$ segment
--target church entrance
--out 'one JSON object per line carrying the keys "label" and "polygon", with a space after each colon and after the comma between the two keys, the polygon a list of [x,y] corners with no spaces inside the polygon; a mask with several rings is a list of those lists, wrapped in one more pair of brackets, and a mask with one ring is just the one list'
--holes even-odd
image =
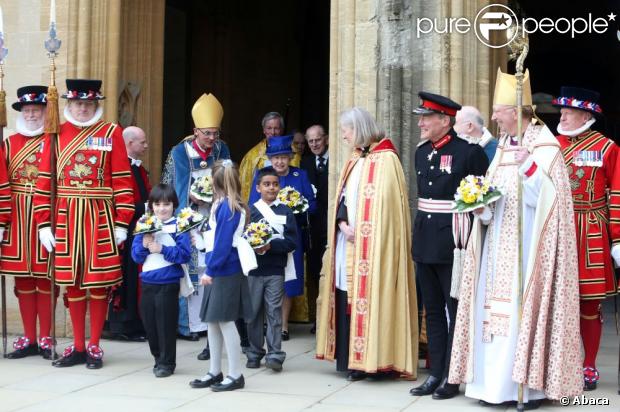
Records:
{"label": "church entrance", "polygon": [[294,129],[304,130],[312,124],[319,123],[327,127],[329,90],[329,40],[330,0],[267,0],[258,2],[209,0],[166,0],[165,30],[162,157],[164,161],[170,148],[192,132],[191,109],[196,99],[203,93],[213,93],[224,106],[222,137],[228,144],[234,161],[239,162],[245,153],[262,138],[261,120],[264,113],[278,111],[287,119],[286,130],[289,134]]}

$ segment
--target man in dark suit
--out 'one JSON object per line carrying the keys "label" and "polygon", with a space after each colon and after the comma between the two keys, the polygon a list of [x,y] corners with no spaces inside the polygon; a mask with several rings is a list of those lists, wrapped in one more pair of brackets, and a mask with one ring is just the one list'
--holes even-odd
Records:
{"label": "man in dark suit", "polygon": [[143,157],[148,147],[146,136],[143,130],[133,125],[124,129],[123,134],[129,162],[131,166],[135,212],[128,229],[128,235],[122,255],[122,262],[123,282],[114,291],[112,300],[109,307],[107,327],[109,331],[109,336],[113,339],[134,341],[141,342],[145,341],[145,332],[138,311],[139,290],[138,265],[131,259],[130,248],[133,238],[133,232],[136,222],[145,213],[145,207],[151,187],[148,178],[148,174],[140,159]]}
{"label": "man in dark suit", "polygon": [[[327,220],[328,198],[328,137],[321,125],[313,125],[306,130],[306,137],[311,153],[303,157],[300,167],[308,173],[311,184],[316,188],[317,212],[309,217],[310,222],[309,235],[309,245],[307,259],[308,274],[307,278],[307,291],[310,319],[314,322],[316,315],[316,300],[318,296],[318,285],[322,262],[322,258],[327,242]],[[311,331],[315,332],[314,325]]]}

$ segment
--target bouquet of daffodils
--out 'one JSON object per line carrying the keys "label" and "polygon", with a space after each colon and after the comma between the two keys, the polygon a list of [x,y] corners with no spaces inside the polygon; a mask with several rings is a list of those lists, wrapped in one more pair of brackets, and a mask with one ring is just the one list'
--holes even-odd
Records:
{"label": "bouquet of daffodils", "polygon": [[490,185],[489,180],[483,176],[469,175],[462,179],[455,195],[454,194],[455,202],[455,210],[462,213],[469,212],[488,205],[496,201],[503,195],[496,187]]}
{"label": "bouquet of daffodils", "polygon": [[196,179],[191,185],[190,190],[191,195],[198,199],[208,203],[211,203],[213,200],[213,190],[212,179],[210,175],[206,175]]}
{"label": "bouquet of daffodils", "polygon": [[198,226],[204,222],[205,218],[203,215],[195,211],[188,207],[181,210],[176,219],[177,227],[177,233],[182,233],[190,230]]}
{"label": "bouquet of daffodils", "polygon": [[137,222],[134,230],[134,234],[142,234],[153,233],[158,231],[162,229],[162,224],[161,220],[151,213],[147,212],[139,218]]}
{"label": "bouquet of daffodils", "polygon": [[271,239],[273,235],[273,230],[269,224],[265,219],[262,219],[257,222],[252,222],[247,225],[242,236],[246,239],[252,248],[256,249],[262,247],[268,243]]}
{"label": "bouquet of daffodils", "polygon": [[279,201],[287,206],[292,210],[294,214],[302,213],[308,210],[309,206],[307,199],[300,194],[297,190],[290,186],[286,186],[279,191],[277,198]]}

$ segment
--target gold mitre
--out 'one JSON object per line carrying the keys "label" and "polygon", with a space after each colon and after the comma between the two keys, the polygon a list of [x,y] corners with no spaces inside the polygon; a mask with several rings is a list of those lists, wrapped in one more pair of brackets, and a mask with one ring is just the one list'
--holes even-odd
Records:
{"label": "gold mitre", "polygon": [[[516,90],[517,82],[516,76],[504,73],[498,68],[495,88],[493,102],[494,105],[501,105],[516,106],[517,104]],[[522,106],[532,106],[532,98],[529,74],[529,70],[526,69],[523,80],[523,89]]]}
{"label": "gold mitre", "polygon": [[222,105],[213,94],[203,94],[194,104],[191,112],[195,127],[200,129],[205,128],[214,128],[212,127],[220,128],[221,123],[224,113]]}

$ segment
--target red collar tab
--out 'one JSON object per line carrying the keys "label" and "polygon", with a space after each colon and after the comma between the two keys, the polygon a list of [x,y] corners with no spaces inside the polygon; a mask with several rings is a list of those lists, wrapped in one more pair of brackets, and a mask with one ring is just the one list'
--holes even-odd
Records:
{"label": "red collar tab", "polygon": [[448,134],[434,143],[431,143],[432,147],[436,150],[441,148],[447,144],[451,141],[452,137],[450,134]]}
{"label": "red collar tab", "polygon": [[437,103],[429,100],[422,100],[422,102],[421,107],[450,116],[456,116],[457,110]]}
{"label": "red collar tab", "polygon": [[206,161],[211,152],[211,149],[203,150],[197,143],[195,139],[192,143],[192,144],[194,148],[204,161]]}

